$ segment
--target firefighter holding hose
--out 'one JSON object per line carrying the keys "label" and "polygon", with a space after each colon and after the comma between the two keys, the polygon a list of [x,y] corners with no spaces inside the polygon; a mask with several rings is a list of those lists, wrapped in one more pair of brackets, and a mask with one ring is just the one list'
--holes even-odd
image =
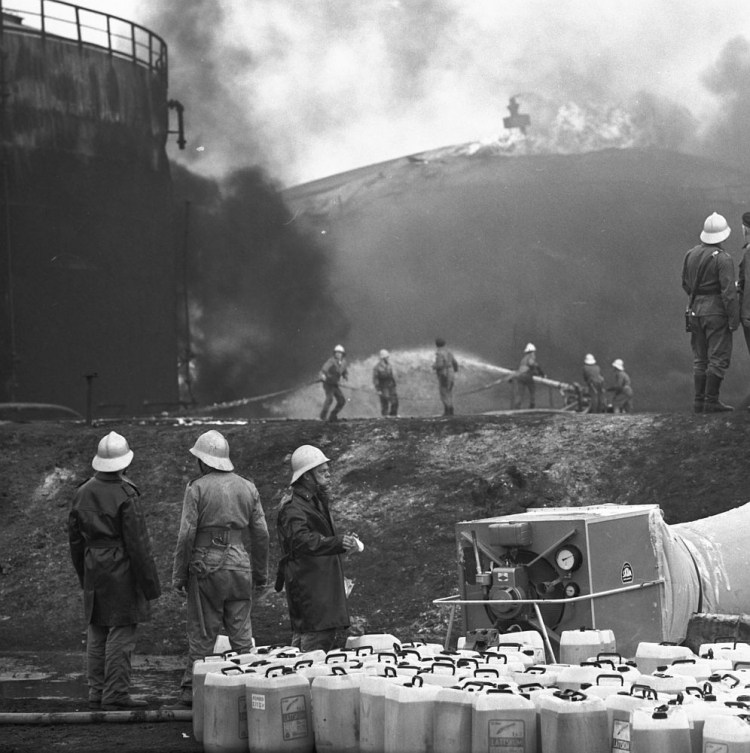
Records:
{"label": "firefighter holding hose", "polygon": [[190,480],[185,491],[182,515],[173,565],[173,587],[187,596],[187,632],[189,648],[187,665],[181,683],[181,695],[172,708],[190,708],[192,704],[192,663],[212,653],[217,635],[225,628],[232,649],[239,653],[248,653],[254,647],[251,619],[252,598],[263,596],[267,583],[269,535],[259,495],[253,482],[235,473],[229,454],[229,443],[219,431],[211,430],[201,435],[189,451],[197,458],[200,475]]}

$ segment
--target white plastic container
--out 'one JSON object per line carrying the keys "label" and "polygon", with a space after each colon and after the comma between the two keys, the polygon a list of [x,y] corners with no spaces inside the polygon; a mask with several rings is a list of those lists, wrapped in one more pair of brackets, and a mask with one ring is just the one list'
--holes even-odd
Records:
{"label": "white plastic container", "polygon": [[511,644],[518,644],[522,645],[524,649],[532,649],[534,652],[534,662],[542,664],[547,661],[546,653],[543,639],[541,633],[535,630],[531,631],[522,631],[518,630],[499,635],[497,639],[498,646],[502,647]]}
{"label": "white plastic container", "polygon": [[193,736],[197,742],[203,742],[204,712],[204,684],[206,675],[211,672],[220,672],[224,669],[236,667],[233,661],[225,660],[220,656],[209,656],[202,660],[198,660],[193,663],[192,678],[192,718]]}
{"label": "white plastic container", "polygon": [[684,709],[678,706],[661,705],[653,709],[643,708],[633,710],[631,725],[631,753],[691,753],[690,721]]}
{"label": "white plastic container", "polygon": [[385,677],[383,676],[364,674],[360,685],[359,742],[361,753],[383,753],[385,746],[385,697],[388,686],[392,684],[399,684],[403,685],[411,681],[411,677],[407,676]]}
{"label": "white plastic container", "polygon": [[541,746],[543,753],[606,753],[609,742],[607,714],[603,699],[590,697],[577,691],[559,691],[552,694],[540,695],[537,702],[541,733]]}
{"label": "white plastic container", "polygon": [[390,634],[365,634],[360,636],[349,636],[346,640],[345,648],[358,650],[368,646],[372,651],[373,654],[381,651],[398,651],[401,647],[401,642],[394,636]]}
{"label": "white plastic container", "polygon": [[582,627],[577,630],[563,630],[560,637],[560,645],[559,662],[563,664],[577,664],[603,652],[616,652],[616,640],[613,630],[601,630]]}
{"label": "white plastic container", "polygon": [[716,753],[750,753],[750,725],[746,719],[738,717],[726,717],[715,716],[706,718],[703,729],[703,748],[701,752]]}
{"label": "white plastic container", "polygon": [[461,689],[448,687],[440,689],[435,698],[432,753],[457,753],[457,751],[470,751],[472,742],[472,713],[474,692],[467,688]]}
{"label": "white plastic container", "polygon": [[245,680],[248,675],[235,665],[217,672],[209,672],[205,677],[203,692],[203,748],[206,753],[246,753],[248,746],[248,732],[245,693]]}
{"label": "white plastic container", "polygon": [[[501,751],[505,753],[536,753],[538,744],[537,737],[537,719],[535,703],[522,695],[506,691],[491,690],[477,694],[474,699],[472,722],[471,753],[487,753],[487,751]],[[466,750],[468,748],[454,748],[455,752]]]}
{"label": "white plastic container", "polygon": [[434,724],[435,700],[441,688],[436,685],[422,684],[419,677],[415,677],[412,682],[404,685],[388,684],[385,695],[385,729],[383,753],[430,753],[434,740]]}
{"label": "white plastic container", "polygon": [[633,688],[628,692],[617,693],[607,696],[604,701],[607,712],[608,732],[611,743],[608,752],[631,751],[631,722],[632,712],[638,708],[654,708],[662,703],[658,699],[658,694],[651,689],[642,686]]}
{"label": "white plastic container", "polygon": [[362,673],[348,674],[341,668],[334,667],[332,675],[316,677],[311,684],[312,716],[316,753],[359,753],[360,704],[360,686],[365,677]]}
{"label": "white plastic container", "polygon": [[677,659],[699,658],[688,647],[676,645],[672,643],[664,642],[660,643],[650,642],[640,642],[636,650],[635,660],[639,670],[644,674],[649,674],[655,672],[659,666],[667,666]]}
{"label": "white plastic container", "polygon": [[268,675],[247,675],[245,689],[247,712],[247,743],[252,753],[276,753],[281,750],[291,753],[314,753],[314,737],[312,720],[310,683],[306,678],[288,669],[283,669],[276,675],[272,669]]}

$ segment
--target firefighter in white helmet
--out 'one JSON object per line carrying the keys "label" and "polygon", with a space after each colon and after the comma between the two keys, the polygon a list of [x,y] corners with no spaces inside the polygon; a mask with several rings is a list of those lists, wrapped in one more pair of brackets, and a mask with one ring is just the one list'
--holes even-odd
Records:
{"label": "firefighter in white helmet", "polygon": [[593,354],[589,353],[584,357],[583,376],[584,381],[588,388],[590,400],[589,413],[600,413],[605,409],[604,392],[605,379],[598,364]]}
{"label": "firefighter in white helmet", "polygon": [[92,465],[96,474],[76,489],[68,521],[68,531],[71,556],[82,587],[87,628],[87,672],[90,708],[108,710],[129,710],[147,706],[145,701],[132,698],[129,693],[131,665],[136,643],[137,624],[150,620],[150,601],[160,596],[161,591],[156,564],[152,554],[149,536],[139,502],[139,491],[124,474],[132,462],[133,454],[125,438],[113,431],[100,440]]}
{"label": "firefighter in white helmet", "polygon": [[629,375],[625,372],[623,359],[615,359],[612,364],[615,374],[615,385],[606,389],[613,392],[613,412],[618,413],[631,413],[633,410],[633,392]]}
{"label": "firefighter in white helmet", "polygon": [[172,708],[186,708],[192,705],[192,663],[212,653],[217,636],[224,628],[233,650],[239,653],[250,652],[254,646],[251,619],[253,597],[259,598],[267,587],[269,534],[259,494],[253,482],[235,473],[226,438],[215,429],[201,434],[189,452],[197,458],[200,474],[188,482],[184,495],[182,516],[174,558],[172,581],[175,589],[187,595],[187,632],[189,648],[187,665],[181,683],[181,695]]}
{"label": "firefighter in white helmet", "polygon": [[388,350],[382,349],[379,353],[379,359],[373,369],[373,385],[379,397],[382,416],[398,416],[398,398],[395,379],[390,361],[390,355]]}
{"label": "firefighter in white helmet", "polygon": [[[341,380],[348,380],[348,366],[345,356],[345,348],[340,344],[335,346],[333,356],[326,361],[320,370],[320,379],[322,383],[325,395],[324,403],[320,415],[321,420],[337,421],[339,412],[347,402],[340,388]],[[329,416],[328,411],[334,399],[336,403]]]}
{"label": "firefighter in white helmet", "polygon": [[328,459],[320,449],[311,445],[301,445],[291,455],[291,485],[280,504],[277,516],[277,533],[282,555],[279,563],[275,587],[278,592],[285,587],[292,632],[292,645],[304,652],[321,649],[328,651],[336,645],[337,634],[346,630],[349,626],[342,555],[363,550],[363,545],[355,535],[338,533],[330,511],[329,492],[331,473]]}
{"label": "firefighter in white helmet", "polygon": [[693,354],[694,396],[694,413],[712,413],[730,411],[734,409],[719,400],[721,384],[731,362],[733,332],[739,327],[740,319],[739,306],[733,258],[722,248],[722,242],[728,238],[731,231],[724,217],[714,212],[705,221],[703,230],[700,235],[701,244],[690,249],[685,255],[682,273],[682,286],[689,297],[687,312],[687,326],[691,334],[691,346]]}
{"label": "firefighter in white helmet", "polygon": [[523,400],[523,392],[527,390],[529,398],[529,409],[535,409],[535,385],[534,376],[544,377],[545,373],[537,362],[536,349],[533,343],[528,343],[525,348],[519,367],[512,378],[519,386],[518,391],[515,397],[514,408],[520,410]]}

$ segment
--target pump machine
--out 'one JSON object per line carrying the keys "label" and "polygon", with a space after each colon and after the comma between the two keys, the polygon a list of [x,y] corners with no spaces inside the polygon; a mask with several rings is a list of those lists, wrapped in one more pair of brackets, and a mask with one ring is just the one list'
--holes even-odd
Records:
{"label": "pump machine", "polygon": [[440,604],[451,603],[462,606],[464,630],[468,639],[477,645],[490,642],[494,631],[505,633],[513,626],[541,631],[550,644],[558,644],[561,631],[582,628],[615,630],[620,651],[624,654],[634,651],[640,641],[663,641],[664,581],[658,548],[654,544],[652,517],[660,509],[654,505],[630,506],[602,505],[593,507],[546,509],[497,518],[461,522],[456,525],[459,572],[459,597],[435,600]]}

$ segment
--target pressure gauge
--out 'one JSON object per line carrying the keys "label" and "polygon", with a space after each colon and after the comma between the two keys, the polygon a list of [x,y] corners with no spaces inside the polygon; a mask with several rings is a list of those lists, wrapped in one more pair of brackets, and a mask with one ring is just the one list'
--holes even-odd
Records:
{"label": "pressure gauge", "polygon": [[574,598],[580,594],[580,588],[578,584],[574,582],[570,582],[565,585],[564,590],[564,594],[566,598]]}
{"label": "pressure gauge", "polygon": [[559,569],[564,572],[571,572],[576,570],[581,566],[583,558],[581,552],[577,547],[568,545],[560,548],[555,555],[555,561]]}

